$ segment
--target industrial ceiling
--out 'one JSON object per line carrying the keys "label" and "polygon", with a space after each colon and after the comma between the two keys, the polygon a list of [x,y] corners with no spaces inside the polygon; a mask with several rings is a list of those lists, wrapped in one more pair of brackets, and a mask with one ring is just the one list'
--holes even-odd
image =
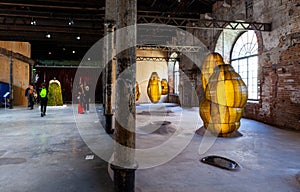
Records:
{"label": "industrial ceiling", "polygon": [[[95,42],[103,37],[104,33],[105,0],[29,0],[0,0],[0,40],[23,41],[32,43],[32,58],[36,60],[77,60],[82,58],[84,54]],[[200,19],[200,14],[209,13],[212,9],[212,5],[218,0],[138,0],[137,4],[138,16],[170,17],[183,18]]]}

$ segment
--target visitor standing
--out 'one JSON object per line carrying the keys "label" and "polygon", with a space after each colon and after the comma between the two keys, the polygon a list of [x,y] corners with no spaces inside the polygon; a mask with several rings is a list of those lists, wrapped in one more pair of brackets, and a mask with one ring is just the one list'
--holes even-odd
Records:
{"label": "visitor standing", "polygon": [[89,112],[89,107],[90,97],[90,93],[89,86],[87,85],[85,86],[84,97],[84,109],[88,114]]}
{"label": "visitor standing", "polygon": [[42,86],[42,88],[39,95],[40,95],[40,99],[41,113],[41,117],[46,116],[46,112],[48,97],[47,98],[48,92],[49,91],[47,91],[45,83],[43,83]]}
{"label": "visitor standing", "polygon": [[29,88],[26,92],[27,92],[28,106],[29,109],[33,109],[34,108],[34,104],[36,92],[32,84],[31,85],[30,83]]}
{"label": "visitor standing", "polygon": [[84,96],[79,90],[78,92],[77,98],[78,100],[78,112],[79,114],[83,114],[84,112],[84,100],[83,102],[84,98]]}

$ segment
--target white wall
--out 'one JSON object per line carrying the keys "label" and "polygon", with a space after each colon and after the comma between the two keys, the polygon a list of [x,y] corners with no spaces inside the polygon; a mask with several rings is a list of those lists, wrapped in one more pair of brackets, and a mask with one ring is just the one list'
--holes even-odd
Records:
{"label": "white wall", "polygon": [[[161,80],[164,78],[168,80],[168,74],[167,61],[137,61],[136,66],[136,80],[139,84],[139,86],[141,94],[139,99],[136,103],[150,103],[150,99],[148,98],[147,91],[148,82],[152,72],[157,72],[160,79]],[[166,57],[166,52],[155,51],[151,50],[137,50],[137,56],[152,57]],[[160,102],[164,102],[163,101],[166,97],[166,95],[162,95]]]}

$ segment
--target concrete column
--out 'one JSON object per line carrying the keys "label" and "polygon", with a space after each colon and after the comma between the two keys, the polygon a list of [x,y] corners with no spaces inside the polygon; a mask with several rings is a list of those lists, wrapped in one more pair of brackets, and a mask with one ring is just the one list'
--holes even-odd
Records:
{"label": "concrete column", "polygon": [[114,37],[113,32],[115,27],[116,17],[116,0],[107,0],[106,2],[105,21],[104,26],[106,39],[105,37],[105,62],[104,85],[103,83],[104,89],[104,97],[103,104],[105,120],[105,129],[108,134],[112,134],[113,132],[113,116],[112,99],[113,89],[112,91],[113,79],[113,74],[112,69],[113,59],[114,41]]}
{"label": "concrete column", "polygon": [[[114,37],[113,35],[109,35],[106,39],[106,48],[105,46],[107,60],[105,72],[106,76],[105,93],[105,108],[104,113],[106,122],[105,123],[105,129],[108,134],[112,134],[113,132],[113,128],[112,123],[113,117],[112,98],[113,90],[112,92],[113,78],[112,71],[113,55]],[[106,23],[106,30],[107,34],[112,33],[113,33],[114,28],[114,24],[112,23]]]}
{"label": "concrete column", "polygon": [[10,95],[9,104],[9,108],[12,109],[13,107],[14,94],[13,93],[13,60],[11,56],[10,58],[10,80],[9,87]]}
{"label": "concrete column", "polygon": [[[135,62],[136,64],[136,32],[137,0],[117,0],[117,9],[118,17],[116,26],[118,30],[116,34],[116,46],[117,60],[116,98],[115,121],[115,129],[114,134],[115,138],[114,155],[114,159],[111,167],[114,172],[114,183],[115,191],[120,192],[134,192],[135,170],[137,167],[135,160],[135,121],[136,117],[135,94],[136,70]],[[119,30],[126,31],[120,34]],[[127,30],[121,29],[128,26]],[[124,50],[121,48],[127,48]]]}

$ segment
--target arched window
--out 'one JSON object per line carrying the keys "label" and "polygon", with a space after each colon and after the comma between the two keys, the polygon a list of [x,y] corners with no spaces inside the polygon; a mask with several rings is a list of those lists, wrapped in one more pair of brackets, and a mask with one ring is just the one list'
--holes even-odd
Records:
{"label": "arched window", "polygon": [[247,31],[240,36],[235,43],[231,54],[231,63],[235,70],[237,72],[240,74],[243,80],[246,84],[248,88],[248,100],[257,100],[259,99],[258,90],[258,77],[257,79],[258,71],[258,46],[257,39],[256,35],[254,31]]}
{"label": "arched window", "polygon": [[174,87],[173,93],[177,95],[179,95],[179,85],[180,75],[179,68],[178,53],[174,52],[173,52],[170,57],[169,63],[173,66],[172,70],[173,74],[173,89]]}
{"label": "arched window", "polygon": [[178,96],[179,92],[179,62],[176,60],[174,63],[174,94],[177,94]]}

